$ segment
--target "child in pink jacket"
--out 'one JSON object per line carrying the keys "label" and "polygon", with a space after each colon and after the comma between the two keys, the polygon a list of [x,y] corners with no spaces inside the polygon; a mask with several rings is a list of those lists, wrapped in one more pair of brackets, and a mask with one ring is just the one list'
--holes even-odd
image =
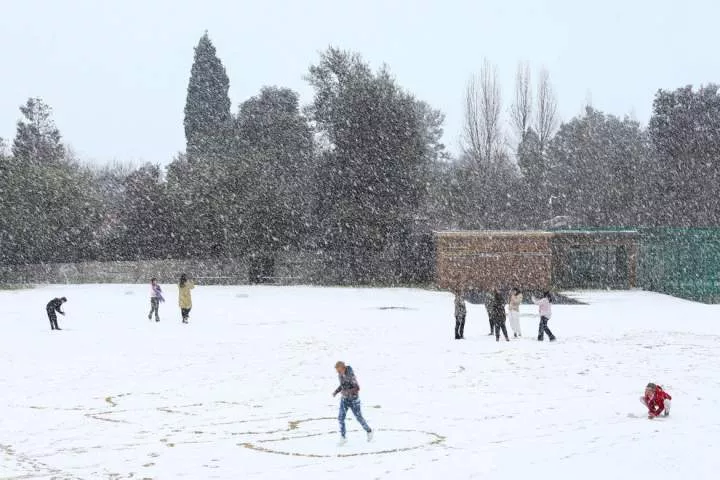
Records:
{"label": "child in pink jacket", "polygon": [[540,299],[536,299],[533,295],[532,302],[539,306],[540,322],[539,326],[538,341],[544,341],[544,335],[546,332],[551,342],[556,340],[556,338],[550,330],[547,325],[552,315],[551,298],[550,292],[546,291]]}

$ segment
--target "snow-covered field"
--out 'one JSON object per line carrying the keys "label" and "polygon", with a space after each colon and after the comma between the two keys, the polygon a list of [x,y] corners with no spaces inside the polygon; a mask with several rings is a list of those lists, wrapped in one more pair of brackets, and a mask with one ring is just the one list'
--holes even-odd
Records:
{"label": "snow-covered field", "polygon": [[[716,479],[720,472],[720,309],[644,292],[579,293],[590,305],[556,307],[550,327],[560,340],[554,344],[536,342],[535,307],[523,306],[522,324],[526,337],[508,344],[487,336],[488,323],[482,306],[469,306],[466,341],[453,340],[453,303],[450,294],[418,290],[243,287],[199,287],[194,290],[194,306],[189,325],[180,324],[175,287],[165,286],[167,302],[161,306],[162,323],[148,322],[148,286],[89,285],[49,287],[1,292],[0,386],[0,479],[372,479],[376,478],[511,479]],[[337,400],[330,396],[337,384],[334,361],[346,360],[358,374],[365,417],[377,433],[370,444],[349,414],[349,444],[337,447]],[[670,418],[648,421],[638,399],[648,381],[660,382],[675,397]],[[67,316],[58,318],[63,331],[51,332],[44,311],[46,301],[65,294]]]}

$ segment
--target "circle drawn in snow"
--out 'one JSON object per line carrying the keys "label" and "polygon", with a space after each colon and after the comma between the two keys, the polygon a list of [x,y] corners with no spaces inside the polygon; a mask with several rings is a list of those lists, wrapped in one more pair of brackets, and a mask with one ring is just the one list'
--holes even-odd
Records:
{"label": "circle drawn in snow", "polygon": [[367,442],[363,431],[348,432],[348,443],[341,447],[336,446],[336,440],[328,437],[337,436],[337,431],[262,440],[240,444],[242,447],[262,452],[291,456],[318,458],[338,457],[339,458],[396,453],[414,450],[442,443],[446,438],[436,433],[416,430],[394,429],[377,429],[373,442]]}

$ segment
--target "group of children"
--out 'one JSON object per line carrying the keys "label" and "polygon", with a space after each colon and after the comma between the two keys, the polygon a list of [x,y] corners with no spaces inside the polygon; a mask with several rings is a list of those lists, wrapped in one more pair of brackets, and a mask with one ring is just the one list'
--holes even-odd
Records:
{"label": "group of children", "polygon": [[[192,303],[191,290],[195,288],[194,283],[188,279],[186,274],[181,274],[178,285],[178,297],[181,314],[182,323],[187,324],[189,321],[189,315],[192,308]],[[151,292],[150,299],[151,309],[148,315],[148,319],[152,321],[153,313],[155,316],[155,321],[159,323],[159,304],[165,301],[162,294],[162,290],[156,278],[151,278]]]}
{"label": "group of children", "polygon": [[[507,302],[499,289],[496,288],[492,291],[486,306],[490,327],[490,336],[495,335],[496,341],[500,342],[501,331],[506,341],[510,341],[506,325],[507,316],[509,316],[511,329],[515,338],[522,337],[519,307],[523,300],[523,294],[516,288],[511,289]],[[539,308],[540,321],[538,333],[538,341],[543,341],[546,334],[551,342],[557,340],[549,328],[548,323],[552,315],[552,298],[550,292],[546,291],[539,300],[532,296],[532,300]],[[464,339],[464,329],[467,312],[463,292],[457,291],[455,295],[455,339]]]}
{"label": "group of children", "polygon": [[[510,292],[507,302],[499,290],[494,289],[486,306],[490,324],[490,335],[495,334],[496,342],[500,340],[501,330],[507,342],[510,340],[505,324],[506,318],[506,303],[511,327],[515,338],[521,337],[522,333],[519,320],[519,308],[524,296],[517,288],[513,288]],[[333,392],[333,396],[342,393],[338,418],[340,426],[340,445],[344,445],[346,441],[345,417],[348,409],[352,411],[368,436],[368,441],[372,441],[373,432],[362,416],[359,397],[359,385],[351,367],[342,362],[338,362],[335,366],[341,385]],[[640,400],[648,409],[648,418],[652,419],[661,416],[669,416],[672,397],[660,386],[649,382]],[[545,292],[541,298],[531,297],[533,302],[538,305],[540,318],[538,340],[542,341],[545,333],[551,342],[555,337],[547,326],[552,314],[552,298],[550,292]],[[191,290],[196,286],[182,273],[178,285],[178,298],[183,323],[187,324],[192,306]],[[464,339],[464,327],[467,310],[462,292],[455,293],[455,314],[456,320],[455,339]],[[155,314],[155,321],[159,322],[159,305],[164,301],[162,290],[156,278],[152,278],[150,296],[151,310],[147,317],[150,321]],[[68,301],[66,297],[52,299],[46,307],[52,330],[61,330],[57,323],[57,313],[64,315],[61,306]]]}
{"label": "group of children", "polygon": [[[490,335],[495,334],[496,341],[500,341],[501,331],[506,341],[510,341],[506,326],[506,314],[505,305],[506,305],[512,331],[515,338],[521,337],[522,333],[519,320],[519,307],[523,300],[523,294],[516,288],[511,289],[507,302],[497,287],[492,292],[486,305],[490,326]],[[661,416],[669,416],[672,397],[659,385],[649,382],[645,390],[644,396],[639,399],[648,409],[648,418],[652,419]],[[539,299],[531,297],[534,304],[538,305],[540,320],[537,341],[543,341],[546,333],[551,342],[557,339],[548,327],[548,323],[552,315],[552,295],[546,291]],[[455,291],[455,339],[464,339],[464,328],[467,311],[463,292]]]}
{"label": "group of children", "polygon": [[[192,303],[191,290],[195,288],[194,283],[188,279],[186,274],[182,274],[178,283],[179,301],[179,305],[181,312],[182,323],[187,324],[189,321],[189,315],[192,308]],[[159,312],[159,304],[165,301],[162,293],[162,289],[158,283],[156,278],[151,278],[150,304],[151,308],[147,319],[152,320],[154,314],[156,323],[160,321]],[[51,330],[61,330],[57,322],[57,312],[64,316],[65,314],[62,310],[62,305],[67,302],[67,297],[53,298],[46,306],[46,310],[51,326]]]}

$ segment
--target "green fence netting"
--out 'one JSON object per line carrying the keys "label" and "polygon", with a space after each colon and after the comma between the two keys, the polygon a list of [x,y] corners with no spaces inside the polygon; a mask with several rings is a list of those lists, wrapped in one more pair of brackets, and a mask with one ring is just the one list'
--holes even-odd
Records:
{"label": "green fence netting", "polygon": [[[720,228],[607,228],[582,228],[583,232],[594,233],[621,231],[637,231],[638,249],[636,286],[643,289],[667,294],[691,300],[709,303],[720,303]],[[618,255],[625,253],[619,248],[614,250],[606,247],[596,248],[580,246],[575,254],[567,257],[568,263],[562,269],[571,272],[572,276],[557,275],[558,284],[568,283],[577,288],[624,288],[626,271],[613,270],[612,265],[620,266],[623,262],[619,259],[613,263],[613,251]],[[557,229],[553,232],[562,233],[567,230]]]}
{"label": "green fence netting", "polygon": [[688,299],[710,303],[720,303],[720,229],[682,228],[658,228],[656,229],[640,229],[638,268],[638,285],[644,289],[668,294]]}

